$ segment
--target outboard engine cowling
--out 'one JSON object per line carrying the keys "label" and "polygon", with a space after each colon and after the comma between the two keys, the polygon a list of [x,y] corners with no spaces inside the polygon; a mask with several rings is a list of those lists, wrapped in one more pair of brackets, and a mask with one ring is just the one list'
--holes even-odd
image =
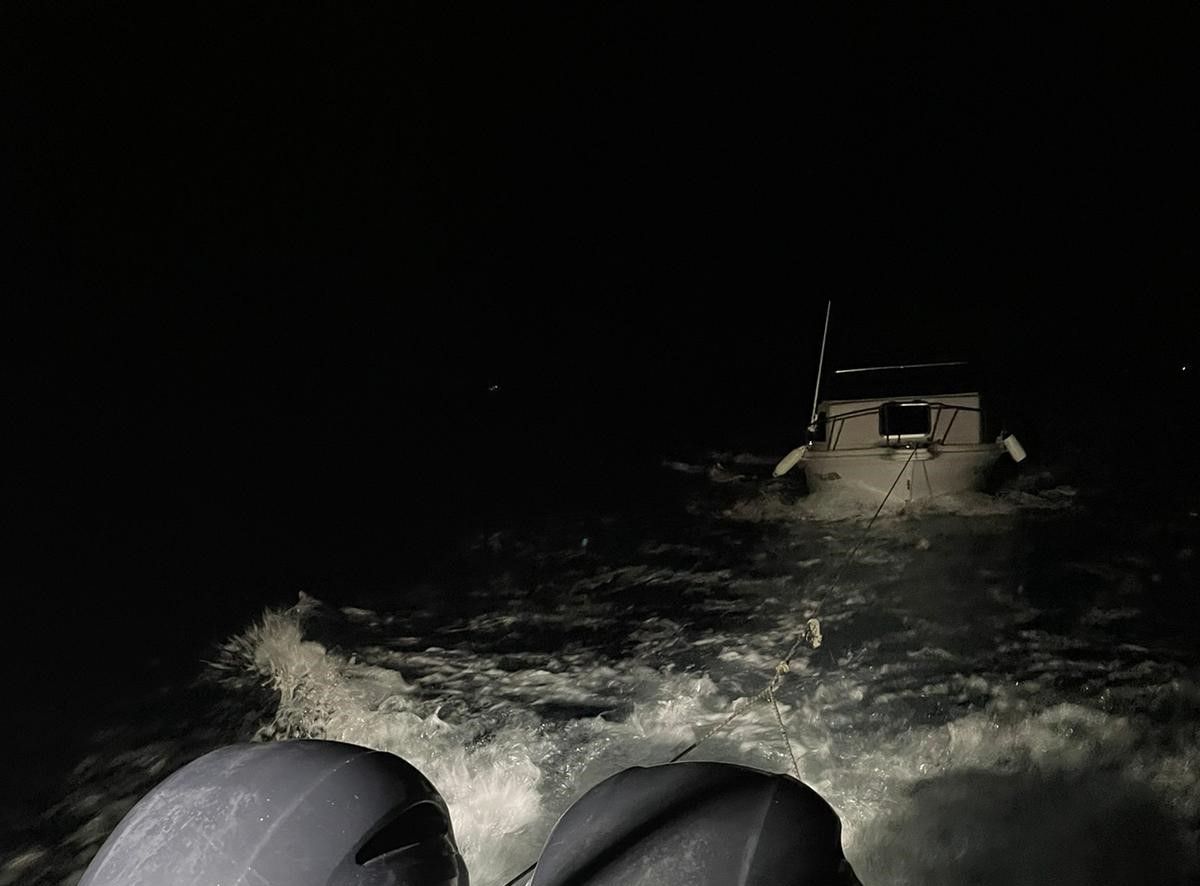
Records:
{"label": "outboard engine cowling", "polygon": [[468,886],[467,871],[456,846],[447,807],[435,788],[415,767],[394,755],[340,742],[301,740],[227,746],[199,758],[167,778],[133,807],[101,847],[78,886],[210,886],[214,884],[267,883],[294,886]]}
{"label": "outboard engine cowling", "polygon": [[828,803],[810,788],[794,778],[730,764],[691,762],[627,769],[597,785],[570,807],[557,823],[545,845],[530,886],[858,886],[858,881],[842,853],[840,820]]}

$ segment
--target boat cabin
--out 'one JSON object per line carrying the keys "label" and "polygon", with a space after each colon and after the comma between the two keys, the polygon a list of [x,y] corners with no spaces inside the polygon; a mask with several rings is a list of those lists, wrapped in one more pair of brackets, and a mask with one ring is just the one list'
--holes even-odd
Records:
{"label": "boat cabin", "polygon": [[825,451],[887,447],[924,447],[930,445],[981,444],[985,433],[979,387],[963,363],[946,363],[843,369],[832,374],[826,398],[818,404],[817,418],[809,430],[810,448]]}

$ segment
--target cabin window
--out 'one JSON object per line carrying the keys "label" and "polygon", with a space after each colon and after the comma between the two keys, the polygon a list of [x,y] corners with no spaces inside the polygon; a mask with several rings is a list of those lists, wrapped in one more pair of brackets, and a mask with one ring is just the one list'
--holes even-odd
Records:
{"label": "cabin window", "polygon": [[911,401],[907,402],[886,402],[879,409],[879,434],[887,438],[915,438],[927,436],[931,430],[931,411],[928,403],[920,401]]}

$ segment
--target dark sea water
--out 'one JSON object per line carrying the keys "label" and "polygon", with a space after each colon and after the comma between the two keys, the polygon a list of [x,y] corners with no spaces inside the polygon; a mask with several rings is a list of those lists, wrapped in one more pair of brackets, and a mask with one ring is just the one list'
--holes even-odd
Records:
{"label": "dark sea water", "polygon": [[[72,884],[131,803],[177,767],[225,742],[323,736],[386,749],[415,762],[446,796],[475,884],[499,886],[533,860],[554,819],[587,787],[625,766],[665,761],[758,691],[809,617],[820,617],[823,644],[803,651],[777,697],[801,773],[843,816],[846,852],[866,884],[1034,884],[1195,882],[1200,815],[1200,619],[1196,602],[1200,509],[1192,466],[1167,444],[1138,461],[1084,436],[1056,436],[1053,422],[1032,426],[1029,463],[1003,468],[988,492],[921,507],[889,507],[871,527],[863,515],[809,502],[799,478],[770,479],[770,468],[791,443],[784,432],[750,427],[707,448],[702,433],[650,411],[639,429],[593,400],[568,422],[487,403],[449,419],[247,420],[207,426],[203,414],[181,414],[132,434],[116,422],[81,451],[46,451],[15,500],[28,510],[16,529],[26,555],[11,594],[3,798],[0,802],[0,884]],[[792,760],[770,709],[754,708],[694,754],[786,772]]]}

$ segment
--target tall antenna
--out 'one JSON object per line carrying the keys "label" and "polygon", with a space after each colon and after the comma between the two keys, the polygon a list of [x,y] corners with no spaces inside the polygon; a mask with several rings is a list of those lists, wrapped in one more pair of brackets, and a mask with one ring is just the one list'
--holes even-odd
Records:
{"label": "tall antenna", "polygon": [[810,427],[815,425],[817,417],[817,410],[819,391],[822,372],[832,302],[830,299],[827,303],[827,308],[817,373],[816,384],[814,391],[812,411],[810,421]]}

